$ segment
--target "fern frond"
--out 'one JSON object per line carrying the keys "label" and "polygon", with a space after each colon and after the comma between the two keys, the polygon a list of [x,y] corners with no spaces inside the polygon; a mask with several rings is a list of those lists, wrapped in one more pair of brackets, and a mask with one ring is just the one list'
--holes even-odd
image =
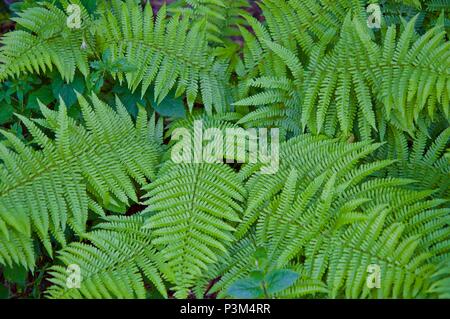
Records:
{"label": "fern frond", "polygon": [[436,190],[435,197],[450,198],[450,164],[445,157],[445,151],[450,142],[450,128],[440,131],[436,134],[428,135],[428,133],[419,131],[412,143],[412,147],[408,147],[409,140],[402,132],[394,131],[387,136],[387,144],[382,148],[381,153],[376,156],[379,158],[391,158],[399,161],[386,170],[387,176],[411,179],[417,181],[410,186],[418,190]]}
{"label": "fern frond", "polygon": [[177,15],[170,19],[166,19],[166,7],[162,6],[154,22],[153,12],[151,7],[148,3],[144,10],[130,2],[124,2],[116,0],[113,7],[105,10],[98,24],[99,49],[104,50],[110,50],[114,59],[125,58],[130,64],[135,66],[136,71],[124,74],[122,73],[114,74],[120,81],[125,78],[130,89],[134,92],[141,84],[141,91],[143,96],[150,85],[154,85],[155,99],[160,103],[172,89],[176,89],[176,97],[186,92],[188,104],[191,110],[199,95],[209,115],[215,109],[218,113],[226,110],[225,80],[223,76],[226,72],[227,66],[224,62],[215,59],[208,44],[204,27],[201,23],[197,23],[190,27],[191,20],[187,17],[181,17]]}
{"label": "fern frond", "polygon": [[[154,143],[148,139],[146,124],[135,126],[125,108],[118,100],[116,104],[117,112],[113,110],[94,95],[91,104],[79,95],[79,100],[84,118],[85,126],[78,124],[67,116],[67,109],[62,101],[58,111],[53,111],[41,104],[41,110],[45,117],[41,123],[54,134],[56,138],[51,138],[34,122],[21,116],[22,121],[34,138],[33,143],[39,146],[39,150],[26,145],[12,133],[1,131],[9,144],[0,143],[0,158],[2,162],[0,169],[0,222],[7,225],[6,230],[12,229],[12,235],[28,238],[33,234],[37,235],[51,256],[52,250],[50,235],[54,236],[61,244],[66,245],[64,232],[68,224],[78,235],[85,232],[89,209],[103,214],[100,207],[123,213],[130,201],[138,202],[134,182],[143,185],[156,176],[155,167],[159,157],[158,149]],[[20,259],[20,263],[25,266],[32,267],[28,256]],[[8,237],[8,231],[0,238],[3,246]],[[21,239],[20,246],[26,240]]]}
{"label": "fern frond", "polygon": [[[383,131],[383,123],[386,122],[411,134],[421,118],[434,118],[435,109],[439,106],[445,117],[449,117],[448,100],[450,95],[448,84],[450,80],[448,51],[449,43],[445,41],[442,26],[436,26],[419,38],[414,32],[414,19],[409,22],[400,37],[397,38],[395,26],[389,28],[380,47],[370,36],[370,30],[357,19],[351,20],[348,15],[342,27],[341,36],[334,48],[328,54],[325,49],[329,40],[315,44],[311,50],[311,61],[303,73],[295,56],[301,56],[297,51],[266,40],[267,36],[260,33],[261,40],[279,59],[276,64],[284,64],[291,74],[283,75],[285,83],[292,77],[296,84],[288,92],[281,94],[271,88],[239,101],[235,105],[251,105],[292,104],[292,96],[299,93],[302,98],[296,106],[301,110],[303,127],[309,128],[312,132],[319,133],[326,131],[333,132],[337,129],[347,136],[352,133],[358,133],[364,139],[370,139],[372,130]],[[353,126],[357,118],[358,130]]]}
{"label": "fern frond", "polygon": [[[391,165],[393,161],[368,162],[364,160],[381,145],[366,143],[349,144],[320,137],[303,136],[290,140],[283,146],[279,173],[269,177],[253,173],[256,166],[249,165],[241,171],[243,177],[248,180],[246,185],[249,193],[248,203],[243,222],[238,229],[237,236],[241,237],[248,234],[242,241],[251,243],[246,254],[252,257],[257,247],[265,247],[272,268],[279,269],[293,264],[303,268],[306,278],[326,282],[329,297],[364,298],[409,298],[426,296],[433,281],[429,279],[436,270],[436,264],[447,257],[450,247],[448,241],[449,232],[448,227],[449,205],[445,200],[436,200],[429,198],[433,191],[416,192],[405,187],[412,180],[374,177],[375,173]],[[238,279],[247,275],[251,258],[237,263],[228,264],[225,274],[215,289],[226,292],[231,277]],[[367,270],[370,265],[378,265],[381,270],[381,289],[371,291],[366,284],[368,276]]]}
{"label": "fern frond", "polygon": [[[94,231],[82,235],[83,243],[73,242],[58,253],[59,264],[53,266],[48,273],[52,276],[49,280],[53,285],[46,291],[47,297],[55,299],[104,299],[121,298],[128,299],[135,298],[146,299],[145,281],[152,283],[163,296],[167,298],[167,292],[158,268],[160,267],[155,248],[151,241],[151,233],[143,228],[143,218],[136,216],[132,217],[109,217],[102,223],[97,225]],[[66,269],[70,266],[77,266],[80,277],[79,287],[70,286],[76,283],[71,281],[72,274]]]}
{"label": "fern frond", "polygon": [[440,298],[445,299],[450,299],[450,260],[445,260],[440,264],[437,272],[433,276],[433,283],[429,290],[429,292],[436,295]]}
{"label": "fern frond", "polygon": [[149,216],[144,226],[152,230],[153,244],[160,247],[160,255],[166,266],[165,275],[175,284],[176,298],[186,298],[190,288],[194,287],[196,281],[209,266],[217,262],[219,253],[226,253],[230,243],[234,241],[234,224],[239,221],[242,210],[240,204],[245,200],[245,192],[235,172],[229,167],[224,164],[176,164],[170,161],[162,167],[158,178],[152,183],[145,187],[148,207],[143,213]]}
{"label": "fern frond", "polygon": [[226,42],[227,38],[239,35],[238,26],[245,25],[245,21],[241,16],[246,13],[245,9],[249,6],[249,2],[246,0],[183,0],[179,1],[176,1],[168,6],[168,11],[175,14],[179,13],[191,15],[195,21],[206,20],[207,25],[206,27],[208,34],[208,40],[219,44]]}

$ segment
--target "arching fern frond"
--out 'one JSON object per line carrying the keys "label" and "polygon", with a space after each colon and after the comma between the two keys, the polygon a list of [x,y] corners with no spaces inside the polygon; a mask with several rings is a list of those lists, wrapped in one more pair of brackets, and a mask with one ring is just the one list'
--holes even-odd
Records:
{"label": "arching fern frond", "polygon": [[2,231],[0,235],[0,245],[7,245],[9,236],[13,236],[11,248],[6,250],[6,256],[0,259],[0,263],[9,263],[13,260],[28,268],[33,268],[29,254],[29,249],[23,249],[23,253],[16,255],[21,257],[16,260],[8,253],[17,250],[26,243],[32,234],[37,235],[50,255],[52,254],[51,235],[64,246],[65,242],[64,232],[68,224],[78,235],[85,232],[89,209],[100,215],[104,214],[102,207],[112,211],[123,212],[130,202],[138,202],[134,182],[143,185],[156,176],[155,168],[159,156],[158,149],[148,137],[148,132],[145,111],[141,110],[138,123],[134,124],[124,106],[117,100],[115,111],[96,97],[92,96],[92,105],[79,95],[79,100],[86,126],[78,124],[66,115],[67,109],[63,102],[59,107],[59,111],[53,111],[41,104],[41,110],[46,118],[38,122],[55,135],[55,139],[49,136],[31,120],[21,117],[22,121],[34,138],[33,142],[39,149],[26,146],[21,140],[11,133],[2,131],[7,141],[0,145],[0,158],[2,162],[0,169],[0,223]]}
{"label": "arching fern frond", "polygon": [[[331,52],[326,52],[327,44],[331,38],[325,38],[311,50],[312,58],[304,73],[299,73],[300,68],[297,53],[274,42],[267,42],[268,47],[280,58],[296,82],[301,84],[296,86],[288,92],[281,94],[271,88],[241,101],[236,105],[270,105],[276,103],[291,104],[291,97],[298,93],[302,98],[298,106],[302,115],[302,126],[316,133],[324,132],[331,133],[337,129],[347,135],[353,132],[358,134],[363,140],[371,139],[373,129],[381,132],[386,130],[386,123],[412,134],[420,118],[433,118],[438,107],[448,119],[449,114],[448,103],[450,93],[448,84],[450,80],[449,67],[449,43],[444,40],[444,32],[441,26],[431,29],[419,38],[414,32],[414,20],[410,21],[398,39],[395,25],[388,28],[380,47],[370,36],[370,30],[357,19],[351,20],[348,16],[342,28],[340,39]],[[284,82],[290,82],[291,75],[286,73]],[[270,83],[266,79],[263,86],[270,87]]]}
{"label": "arching fern frond", "polygon": [[382,152],[376,156],[379,158],[392,158],[398,161],[386,169],[386,176],[406,178],[417,181],[410,186],[418,190],[436,190],[435,197],[450,198],[450,164],[445,157],[445,152],[450,142],[450,127],[436,133],[430,132],[431,136],[426,132],[419,131],[410,148],[408,136],[398,131],[393,131],[387,138],[387,144],[382,148]]}
{"label": "arching fern frond", "polygon": [[[238,236],[243,236],[257,219],[265,202],[271,198],[281,190],[291,169],[296,169],[303,174],[303,185],[307,185],[325,171],[341,172],[339,174],[344,174],[350,170],[359,161],[360,161],[380,146],[379,144],[370,145],[370,142],[365,142],[350,144],[336,144],[339,139],[329,139],[324,136],[303,135],[290,140],[282,145],[280,153],[280,167],[277,174],[268,176],[254,174],[258,172],[260,164],[244,166],[239,173],[242,180],[247,180],[247,188],[255,190],[250,193],[243,219],[238,229]],[[379,167],[383,167],[389,165],[391,161],[386,161],[378,163]],[[374,166],[369,172],[378,166]]]}
{"label": "arching fern frond", "polygon": [[195,23],[192,27],[190,18],[177,15],[170,19],[166,18],[166,7],[162,6],[154,22],[153,12],[149,3],[144,10],[132,3],[115,0],[110,7],[106,7],[98,24],[97,32],[99,39],[99,47],[101,51],[109,49],[114,59],[124,58],[137,69],[133,72],[115,74],[119,80],[126,78],[129,87],[133,92],[141,85],[142,95],[146,92],[150,85],[154,84],[155,98],[160,103],[172,89],[176,89],[176,97],[186,92],[188,104],[191,110],[197,98],[201,95],[203,104],[210,115],[214,108],[218,112],[226,111],[226,94],[225,89],[227,65],[215,58],[207,42],[205,28],[201,23]]}

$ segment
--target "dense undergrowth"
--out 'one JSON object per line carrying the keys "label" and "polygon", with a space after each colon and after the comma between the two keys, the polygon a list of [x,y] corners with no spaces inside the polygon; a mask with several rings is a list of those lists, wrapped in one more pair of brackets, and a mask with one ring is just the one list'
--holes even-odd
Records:
{"label": "dense undergrowth", "polygon": [[[450,3],[446,0],[319,1],[315,0],[196,0],[158,1],[48,0],[39,2],[27,0],[0,3],[0,298],[450,298],[450,130],[449,126],[450,96]],[[203,126],[225,133],[229,129],[279,129],[279,157],[276,171],[263,175],[264,163],[243,160],[238,155],[222,156],[220,162],[177,162],[172,155],[178,145],[172,134],[181,128],[194,133],[200,120]],[[369,4],[380,5],[380,25],[374,27]],[[233,148],[247,142],[243,136],[223,146]]]}

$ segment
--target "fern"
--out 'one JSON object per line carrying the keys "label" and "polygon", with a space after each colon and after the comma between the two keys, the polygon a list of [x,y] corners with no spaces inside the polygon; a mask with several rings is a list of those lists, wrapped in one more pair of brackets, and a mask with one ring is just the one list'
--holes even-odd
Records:
{"label": "fern", "polygon": [[160,177],[153,183],[146,187],[148,200],[148,207],[143,213],[150,215],[144,226],[153,230],[154,244],[160,246],[162,258],[167,264],[166,276],[175,284],[176,297],[186,298],[190,289],[210,264],[217,262],[217,254],[226,252],[230,244],[234,239],[234,224],[239,221],[242,209],[239,203],[243,202],[245,194],[235,173],[228,167],[224,165],[206,164],[175,164],[169,161],[164,166],[159,173]]}
{"label": "fern", "polygon": [[[249,196],[247,210],[244,215],[244,222],[238,230],[237,236],[248,234],[242,241],[246,246],[238,246],[242,252],[234,258],[223,258],[225,274],[214,290],[220,292],[220,296],[224,297],[228,287],[235,279],[246,275],[252,259],[244,256],[252,256],[257,247],[263,247],[267,249],[272,268],[293,267],[303,267],[303,282],[298,283],[299,292],[305,280],[317,281],[307,293],[325,292],[316,284],[325,281],[330,297],[363,298],[371,297],[386,298],[409,298],[425,296],[431,284],[429,278],[436,269],[436,262],[448,257],[448,218],[450,210],[443,200],[429,199],[430,191],[417,192],[404,188],[410,180],[387,178],[370,178],[375,172],[391,164],[387,161],[358,164],[380,145],[370,146],[366,143],[348,144],[318,137],[302,136],[284,144],[284,160],[277,175],[270,178],[257,174],[250,177],[247,182]],[[373,295],[366,285],[367,269],[372,263],[381,266],[382,287]],[[254,168],[246,168],[246,176]]]}
{"label": "fern", "polygon": [[[444,42],[444,32],[441,26],[431,29],[421,37],[414,34],[415,19],[411,20],[398,38],[395,26],[389,27],[380,45],[371,39],[369,30],[364,26],[359,18],[351,20],[348,15],[343,24],[339,39],[332,50],[327,49],[333,41],[333,32],[324,33],[318,43],[306,45],[304,50],[310,57],[308,66],[300,62],[304,52],[298,52],[295,47],[281,45],[279,41],[270,38],[262,26],[253,24],[260,42],[259,49],[266,48],[279,59],[271,61],[278,67],[269,73],[281,74],[278,83],[287,83],[282,87],[273,85],[273,80],[263,76],[255,79],[250,85],[264,88],[265,91],[241,100],[235,105],[268,105],[281,104],[288,108],[299,108],[302,115],[301,126],[307,127],[313,132],[334,135],[339,131],[348,136],[351,132],[356,133],[364,139],[371,139],[372,129],[385,132],[387,123],[408,132],[413,132],[418,121],[424,117],[434,118],[438,106],[448,119],[448,84],[448,42]],[[280,68],[279,60],[284,64],[286,68]],[[250,44],[258,49],[254,41]],[[294,97],[299,94],[301,99]]]}
{"label": "fern", "polygon": [[79,29],[71,29],[67,27],[67,16],[65,12],[54,5],[49,3],[43,3],[42,6],[32,7],[19,14],[14,20],[17,24],[17,30],[6,34],[1,38],[0,55],[0,82],[9,77],[16,77],[24,73],[43,73],[56,67],[64,80],[72,82],[77,68],[85,77],[89,73],[88,56],[87,50],[83,49],[83,40],[92,21],[86,10],[82,10],[83,27]]}
{"label": "fern", "polygon": [[406,178],[417,181],[412,185],[414,189],[421,190],[435,190],[434,196],[446,198],[450,198],[450,187],[449,180],[450,168],[444,153],[450,141],[450,129],[448,128],[436,133],[430,132],[433,138],[430,138],[428,134],[424,132],[419,132],[412,143],[412,147],[408,147],[409,142],[408,137],[401,132],[395,131],[387,137],[387,144],[376,157],[381,158],[390,158],[398,160],[395,164],[390,166],[386,171],[386,176]]}
{"label": "fern", "polygon": [[146,93],[150,85],[154,85],[154,96],[159,104],[173,88],[178,97],[186,92],[188,104],[191,110],[200,95],[206,110],[211,113],[214,109],[219,112],[225,111],[227,104],[226,79],[216,76],[227,72],[227,63],[215,58],[206,38],[205,26],[200,22],[190,27],[191,18],[178,15],[170,19],[166,17],[166,6],[160,10],[155,20],[149,3],[143,11],[134,1],[115,0],[111,2],[102,2],[99,11],[99,17],[90,17],[83,8],[82,29],[69,29],[66,24],[67,17],[64,11],[47,3],[44,7],[33,7],[23,12],[17,20],[18,25],[27,29],[8,33],[3,39],[3,45],[0,52],[1,79],[25,73],[50,71],[54,64],[66,81],[72,81],[77,68],[85,76],[89,75],[88,53],[98,55],[107,50],[111,51],[113,60],[123,58],[135,68],[134,72],[121,72],[112,75],[121,82],[126,79],[129,87],[133,92],[141,85],[142,96]]}
{"label": "fern", "polygon": [[46,118],[38,122],[55,135],[54,139],[50,137],[34,122],[23,117],[21,119],[33,136],[38,149],[27,146],[13,134],[2,131],[8,142],[0,144],[0,158],[2,162],[0,173],[0,220],[1,230],[0,245],[5,246],[10,239],[12,244],[0,253],[0,263],[11,265],[13,261],[30,269],[34,267],[30,236],[36,234],[51,256],[53,251],[50,236],[54,236],[60,244],[66,245],[64,232],[68,224],[78,234],[85,233],[89,209],[102,217],[105,213],[101,207],[114,211],[122,212],[131,202],[138,202],[134,182],[143,185],[156,176],[155,168],[159,156],[158,149],[148,137],[145,111],[141,110],[138,123],[134,125],[125,108],[118,100],[116,104],[117,113],[94,96],[92,106],[83,97],[79,96],[79,101],[84,116],[85,126],[80,125],[68,117],[65,105],[61,103],[58,111],[52,111],[41,104],[41,109]]}
{"label": "fern", "polygon": [[168,12],[187,14],[193,16],[195,20],[200,20],[205,19],[207,22],[208,40],[221,44],[228,42],[227,38],[240,35],[237,26],[245,25],[245,20],[240,16],[246,13],[245,9],[249,6],[248,0],[182,0],[180,1],[176,1],[168,7]]}
{"label": "fern", "polygon": [[[127,299],[136,298],[144,299],[146,295],[144,278],[154,284],[162,296],[167,297],[167,292],[160,273],[158,269],[159,261],[156,256],[156,249],[152,243],[149,231],[143,229],[143,219],[139,217],[107,217],[106,221],[96,226],[95,230],[82,236],[83,240],[90,243],[72,243],[58,253],[58,259],[62,264],[53,266],[49,273],[53,277],[49,280],[54,284],[47,291],[48,297],[60,299],[73,298],[78,299],[82,298],[99,299],[123,298]],[[74,264],[78,265],[82,280],[80,289],[70,289],[66,283],[70,280],[67,267]]]}
{"label": "fern", "polygon": [[450,261],[447,259],[442,262],[439,266],[437,272],[433,276],[433,283],[428,292],[433,294],[439,298],[445,299],[449,299],[450,295]]}
{"label": "fern", "polygon": [[217,74],[225,73],[227,66],[221,61],[216,60],[212,54],[207,42],[204,27],[198,23],[189,28],[190,19],[177,15],[170,19],[166,19],[166,7],[162,7],[154,23],[152,7],[148,4],[144,11],[130,2],[113,1],[112,8],[106,8],[98,24],[99,46],[100,50],[110,49],[115,59],[125,57],[138,71],[125,74],[116,74],[119,80],[125,77],[131,90],[136,90],[141,83],[143,95],[150,85],[154,83],[155,97],[159,103],[176,86],[176,97],[186,92],[188,104],[191,110],[200,91],[205,108],[210,114],[214,108],[219,112],[226,110],[226,102],[225,85],[222,78],[218,78]]}
{"label": "fern", "polygon": [[[176,164],[169,160],[160,169],[156,180],[144,187],[147,208],[135,219],[127,219],[107,218],[113,222],[96,226],[101,230],[79,236],[84,241],[88,240],[91,244],[73,243],[59,253],[66,267],[71,264],[79,264],[83,273],[87,272],[88,278],[83,280],[84,286],[78,291],[67,290],[65,284],[68,277],[64,266],[55,266],[51,273],[55,284],[49,291],[49,295],[54,298],[69,297],[81,298],[142,297],[142,278],[139,273],[150,274],[149,279],[156,284],[163,296],[163,287],[158,273],[174,285],[171,289],[175,291],[178,298],[186,298],[197,280],[208,267],[217,262],[216,256],[226,252],[234,240],[234,225],[239,221],[242,211],[241,204],[245,198],[245,193],[235,172],[226,165],[204,164]],[[89,262],[99,261],[94,265]]]}
{"label": "fern", "polygon": [[[84,0],[45,1],[41,3],[26,1],[15,19],[17,28],[0,39],[0,81],[27,76],[25,81],[7,81],[0,95],[0,121],[8,120],[0,131],[0,268],[38,272],[47,282],[45,298],[225,298],[242,296],[280,298],[448,298],[450,243],[449,125],[450,67],[446,1],[394,0],[379,1],[383,17],[380,29],[368,29],[366,7],[372,0],[258,0],[265,19],[250,15],[248,0],[179,0],[154,12],[150,4],[135,0],[95,1],[83,8]],[[282,143],[269,146],[278,170],[271,175],[264,174],[267,163],[255,162],[252,134],[259,128],[279,129]],[[67,26],[67,5],[76,3],[82,10],[81,28]],[[198,136],[199,122],[202,129],[233,135],[225,140]],[[78,94],[78,104],[63,103],[76,84],[90,95]],[[175,155],[186,142],[190,142],[191,159],[181,163]],[[368,284],[370,269],[380,269],[380,287],[374,290]],[[35,99],[54,101],[60,93],[62,101],[34,108]],[[1,270],[0,287],[11,287],[7,272]],[[59,74],[66,83],[54,83],[46,77]],[[80,269],[81,281],[73,282],[72,268]],[[238,293],[246,282],[255,292]],[[213,147],[220,157],[204,158]],[[263,158],[264,145],[257,145],[256,153]],[[183,113],[177,120],[160,115]],[[16,111],[19,122],[9,121]],[[284,283],[273,284],[282,275]],[[84,76],[88,84],[77,82]],[[120,94],[113,103],[113,92]]]}

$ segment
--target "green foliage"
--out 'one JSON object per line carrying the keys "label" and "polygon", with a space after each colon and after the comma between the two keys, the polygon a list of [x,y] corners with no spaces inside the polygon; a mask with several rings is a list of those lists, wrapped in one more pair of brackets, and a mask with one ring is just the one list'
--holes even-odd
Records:
{"label": "green foliage", "polygon": [[39,109],[38,99],[44,103],[49,104],[55,100],[49,85],[45,82],[37,78],[30,76],[28,76],[23,78],[13,79],[0,84],[0,123],[4,126],[11,125],[17,122],[13,115],[15,112],[27,116],[32,116],[36,114]]}
{"label": "green foliage", "polygon": [[381,153],[377,157],[382,158],[386,157],[398,160],[395,164],[387,168],[386,176],[411,179],[416,181],[414,187],[418,190],[435,190],[434,196],[450,199],[450,169],[448,161],[445,157],[445,152],[450,140],[450,128],[442,129],[438,127],[430,130],[430,132],[418,132],[417,137],[411,142],[412,146],[408,148],[408,137],[400,132],[395,131],[388,136],[386,145],[381,149]]}
{"label": "green foliage", "polygon": [[135,91],[141,84],[142,95],[154,83],[155,100],[161,102],[171,90],[176,88],[177,97],[186,91],[188,104],[191,109],[197,98],[201,95],[203,104],[208,112],[225,110],[226,104],[225,79],[216,75],[225,73],[228,64],[213,57],[212,50],[208,45],[204,25],[200,22],[189,28],[192,19],[178,15],[171,18],[166,18],[166,7],[162,8],[155,19],[150,5],[146,5],[143,10],[132,1],[123,2],[116,0],[111,3],[105,1],[99,10],[99,17],[88,14],[87,10],[79,3],[82,8],[82,25],[80,29],[72,29],[66,26],[67,16],[65,11],[52,4],[45,3],[41,6],[28,8],[15,19],[20,29],[6,34],[2,39],[2,46],[0,50],[0,80],[25,73],[37,73],[51,71],[55,66],[65,81],[73,81],[77,69],[86,77],[90,73],[89,56],[99,55],[108,50],[114,61],[124,61],[133,66],[132,69],[110,69],[114,77],[121,81],[125,78],[131,91]]}
{"label": "green foliage", "polygon": [[[326,284],[329,297],[364,298],[370,297],[387,298],[404,298],[425,297],[430,286],[429,277],[438,270],[436,264],[448,256],[448,215],[450,211],[445,200],[431,198],[432,191],[415,191],[408,188],[411,180],[395,178],[377,178],[371,177],[375,172],[391,164],[391,161],[377,161],[364,163],[363,159],[381,145],[364,143],[349,144],[319,137],[303,136],[291,140],[284,145],[280,172],[273,176],[254,174],[247,181],[249,196],[242,224],[238,226],[237,237],[244,237],[245,248],[239,247],[244,253],[231,257],[224,257],[220,271],[225,273],[215,289],[223,296],[228,287],[233,287],[234,278],[241,278],[251,271],[252,253],[260,247],[266,248],[270,269],[289,267],[301,270],[301,279],[310,282],[308,291],[304,287],[304,282],[299,283],[299,287],[294,285],[284,296],[299,297],[304,294],[324,292],[320,284],[312,284],[321,281]],[[371,292],[366,285],[367,269],[370,264],[380,265],[383,284],[381,288]],[[243,168],[244,176],[254,171],[255,167]]]}
{"label": "green foliage", "polygon": [[[449,127],[450,67],[447,1],[393,0],[380,1],[383,18],[379,30],[367,27],[367,0],[258,0],[262,15],[254,14],[248,0],[180,0],[161,7],[156,14],[150,4],[135,0],[67,0],[34,2],[26,0],[11,7],[14,22],[0,40],[0,298],[212,298],[449,298],[450,210],[450,131]],[[179,128],[193,134],[195,121],[202,121],[203,129],[238,130],[237,140],[220,145],[226,150],[247,144],[243,129],[276,128],[280,130],[279,170],[270,176],[261,173],[264,163],[250,163],[240,156],[223,153],[217,163],[204,163],[194,146],[192,163],[179,163],[172,153],[184,143],[173,135]],[[81,6],[81,28],[67,26],[69,3]],[[380,288],[368,286],[372,269],[380,269]],[[72,287],[74,266],[80,270],[79,287]],[[217,146],[215,141],[202,140],[202,146]]]}
{"label": "green foliage", "polygon": [[208,112],[212,112],[213,107],[219,112],[225,110],[226,104],[223,79],[216,75],[226,71],[226,64],[214,58],[211,49],[208,45],[204,28],[201,23],[197,23],[189,29],[190,19],[179,15],[169,19],[166,18],[166,7],[161,8],[154,22],[152,9],[148,4],[143,11],[131,2],[113,1],[111,7],[106,7],[98,24],[97,29],[100,49],[110,49],[113,57],[119,59],[125,57],[138,71],[125,74],[119,71],[116,75],[120,82],[125,77],[129,87],[133,92],[142,84],[142,95],[146,92],[150,85],[154,84],[155,98],[158,102],[162,101],[171,90],[176,87],[176,97],[186,92],[189,109],[193,108],[200,91],[204,106]]}
{"label": "green foliage", "polygon": [[87,76],[89,69],[87,54],[82,45],[87,26],[90,22],[89,16],[83,10],[83,18],[86,26],[79,29],[69,29],[66,23],[67,17],[64,11],[49,3],[44,3],[43,6],[31,7],[20,13],[14,20],[19,28],[15,31],[6,33],[1,39],[0,56],[0,80],[26,73],[41,73],[56,67],[64,80],[72,82],[77,68],[83,75]]}
{"label": "green foliage", "polygon": [[225,165],[205,164],[190,164],[180,165],[169,161],[161,168],[158,179],[145,188],[149,199],[144,203],[148,206],[143,213],[150,215],[145,223],[145,227],[153,230],[154,244],[159,246],[161,256],[165,263],[167,278],[176,284],[174,288],[177,297],[184,298],[188,296],[189,290],[211,263],[217,262],[217,256],[221,253],[226,253],[229,245],[234,239],[234,223],[239,222],[242,211],[240,204],[245,198],[245,193],[235,172],[229,167]]}
{"label": "green foliage", "polygon": [[195,20],[199,20],[205,19],[207,24],[208,38],[211,42],[221,43],[225,42],[230,37],[240,35],[237,26],[245,25],[245,20],[240,16],[246,13],[245,9],[250,4],[245,0],[182,0],[180,1],[176,1],[169,5],[168,10],[174,14],[180,13],[192,15]]}
{"label": "green foliage", "polygon": [[259,298],[263,297],[268,298],[273,298],[277,292],[285,290],[293,285],[297,280],[299,276],[296,272],[285,269],[281,269],[269,271],[267,268],[267,254],[264,248],[258,248],[255,253],[255,259],[256,269],[250,273],[249,277],[238,280],[231,285],[227,291],[228,295],[238,298]]}
{"label": "green foliage", "polygon": [[[72,243],[59,252],[58,260],[63,264],[53,266],[49,272],[52,276],[51,282],[55,284],[47,291],[49,298],[108,298],[146,298],[146,292],[143,283],[147,280],[156,286],[162,295],[168,297],[160,274],[157,267],[159,262],[155,250],[155,246],[152,242],[149,231],[143,228],[143,220],[139,217],[126,218],[122,217],[108,217],[105,222],[98,224],[92,232],[81,236],[88,243]],[[77,264],[83,277],[80,289],[68,289],[66,284],[68,279],[67,266],[73,264]]]}
{"label": "green foliage", "polygon": [[[449,95],[449,44],[445,39],[445,32],[442,25],[430,29],[420,37],[413,31],[416,19],[412,19],[400,33],[393,25],[383,32],[381,42],[377,43],[372,32],[358,16],[352,20],[348,14],[336,33],[329,29],[318,34],[318,39],[297,39],[289,33],[280,40],[270,34],[263,25],[253,22],[257,39],[252,39],[248,60],[259,64],[259,76],[248,82],[249,86],[266,89],[264,91],[243,99],[235,104],[259,106],[272,105],[269,109],[262,110],[262,116],[250,114],[246,118],[253,123],[255,118],[269,119],[272,114],[287,117],[277,109],[282,105],[285,113],[292,109],[301,109],[301,122],[297,125],[314,133],[323,133],[334,135],[340,132],[346,136],[355,133],[363,139],[370,139],[375,130],[382,140],[388,126],[398,128],[412,135],[419,121],[433,120],[438,112],[442,112],[445,119],[449,119]],[[302,58],[306,52],[310,58],[302,63]],[[286,40],[291,38],[295,41],[287,45]],[[341,35],[336,42],[335,34]],[[270,64],[275,64],[277,68],[271,68]],[[268,58],[268,62],[264,59],[261,55]],[[301,47],[299,51],[295,42]]]}

